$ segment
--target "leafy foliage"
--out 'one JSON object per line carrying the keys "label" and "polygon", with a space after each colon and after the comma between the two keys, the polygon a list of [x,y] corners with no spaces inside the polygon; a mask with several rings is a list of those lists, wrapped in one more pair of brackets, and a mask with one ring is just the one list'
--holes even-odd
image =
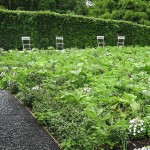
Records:
{"label": "leafy foliage", "polygon": [[[9,90],[17,95],[19,99],[32,108],[35,115],[38,121],[49,129],[53,135],[57,136],[62,145],[63,149],[67,150],[74,149],[94,150],[99,149],[104,149],[108,147],[112,148],[119,143],[122,143],[124,149],[126,149],[126,144],[129,134],[130,127],[129,121],[137,117],[144,119],[144,132],[142,132],[142,138],[150,135],[150,111],[149,107],[150,103],[150,93],[149,89],[150,85],[150,73],[149,69],[150,63],[150,51],[149,47],[126,47],[122,48],[114,47],[109,47],[101,48],[99,47],[95,49],[88,48],[84,50],[72,49],[68,49],[63,52],[54,50],[38,50],[17,52],[17,50],[5,52],[1,50],[0,61],[0,88]],[[134,134],[134,129],[132,130]]]}
{"label": "leafy foliage", "polygon": [[140,45],[142,46],[150,44],[150,36],[149,38],[150,31],[150,27],[143,26],[134,24],[128,22],[118,21],[102,20],[93,18],[89,18],[81,16],[66,15],[62,15],[54,13],[46,12],[36,12],[14,11],[8,11],[0,10],[0,29],[1,27],[0,34],[0,47],[4,49],[14,49],[12,48],[22,49],[21,40],[21,36],[31,36],[31,41],[32,47],[40,48],[55,47],[55,36],[60,35],[64,35],[64,43],[65,48],[74,47],[82,48],[89,47],[93,47],[97,46],[96,37],[98,35],[105,35],[105,41],[106,45],[116,45],[117,41],[117,35],[125,35],[126,37],[125,41],[125,45]]}
{"label": "leafy foliage", "polygon": [[141,24],[150,25],[150,21],[149,12],[150,6],[149,1],[145,0],[106,0],[100,0],[102,1],[97,0],[93,0],[95,4],[94,6],[90,8],[89,12],[89,16],[94,16],[100,18],[110,19],[121,20],[125,20],[135,22]]}
{"label": "leafy foliage", "polygon": [[86,15],[88,12],[87,6],[86,5],[85,0],[26,0],[22,1],[18,0],[7,0],[9,1],[4,0],[0,0],[0,5],[4,5],[2,6],[10,10],[25,10],[36,11],[47,10],[56,12],[61,13],[71,13],[75,14]]}

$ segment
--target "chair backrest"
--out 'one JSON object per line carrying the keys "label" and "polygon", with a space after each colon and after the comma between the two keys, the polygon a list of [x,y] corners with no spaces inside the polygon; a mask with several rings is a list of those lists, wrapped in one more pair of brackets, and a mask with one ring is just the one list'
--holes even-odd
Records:
{"label": "chair backrest", "polygon": [[63,40],[64,39],[63,36],[56,36],[56,40]]}
{"label": "chair backrest", "polygon": [[104,36],[97,36],[97,40],[102,40],[100,39],[104,40]]}
{"label": "chair backrest", "polygon": [[30,37],[22,37],[22,40],[30,40]]}
{"label": "chair backrest", "polygon": [[118,36],[118,40],[125,40],[125,36]]}
{"label": "chair backrest", "polygon": [[21,37],[22,41],[22,44],[30,44],[30,37]]}

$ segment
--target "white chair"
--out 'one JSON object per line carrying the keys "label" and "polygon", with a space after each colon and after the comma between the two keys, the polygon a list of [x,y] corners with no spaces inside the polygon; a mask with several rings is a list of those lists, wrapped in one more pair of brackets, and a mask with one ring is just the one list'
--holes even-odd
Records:
{"label": "white chair", "polygon": [[103,46],[104,47],[105,46],[104,37],[105,36],[97,36],[97,42],[98,46]]}
{"label": "white chair", "polygon": [[117,46],[124,46],[124,44],[125,36],[118,36]]}
{"label": "white chair", "polygon": [[56,36],[56,49],[59,50],[57,49],[62,49],[63,50],[64,49],[64,45],[63,36]]}
{"label": "white chair", "polygon": [[23,37],[21,38],[22,40],[23,49],[31,50],[31,48],[30,37]]}

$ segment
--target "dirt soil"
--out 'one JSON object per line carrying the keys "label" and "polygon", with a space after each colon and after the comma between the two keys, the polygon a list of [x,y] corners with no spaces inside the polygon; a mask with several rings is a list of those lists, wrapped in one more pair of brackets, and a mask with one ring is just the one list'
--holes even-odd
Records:
{"label": "dirt soil", "polygon": [[[148,138],[144,138],[146,139],[136,140],[129,140],[127,146],[127,150],[134,150],[135,148],[138,149],[136,148],[141,148],[145,146],[150,146],[150,139]],[[122,150],[122,146],[120,145],[117,147],[113,148],[113,150]]]}

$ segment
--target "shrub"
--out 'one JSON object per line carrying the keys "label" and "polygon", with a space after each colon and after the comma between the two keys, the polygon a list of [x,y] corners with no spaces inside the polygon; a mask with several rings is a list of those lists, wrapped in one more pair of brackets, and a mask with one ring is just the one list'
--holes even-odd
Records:
{"label": "shrub", "polygon": [[96,35],[104,35],[106,40],[106,45],[116,45],[117,39],[117,33],[121,33],[126,36],[125,45],[150,45],[149,40],[150,42],[150,36],[149,38],[150,31],[150,27],[135,24],[127,22],[121,21],[104,20],[100,19],[90,18],[81,16],[65,15],[49,12],[51,11],[39,12],[16,11],[0,10],[0,42],[1,40],[0,46],[1,48],[10,49],[17,48],[22,50],[21,39],[22,36],[31,36],[31,41],[32,47],[43,48],[51,47],[49,46],[55,47],[55,35],[63,35],[64,37],[65,48],[70,47],[79,47],[77,48],[93,47],[97,46],[96,41]]}

